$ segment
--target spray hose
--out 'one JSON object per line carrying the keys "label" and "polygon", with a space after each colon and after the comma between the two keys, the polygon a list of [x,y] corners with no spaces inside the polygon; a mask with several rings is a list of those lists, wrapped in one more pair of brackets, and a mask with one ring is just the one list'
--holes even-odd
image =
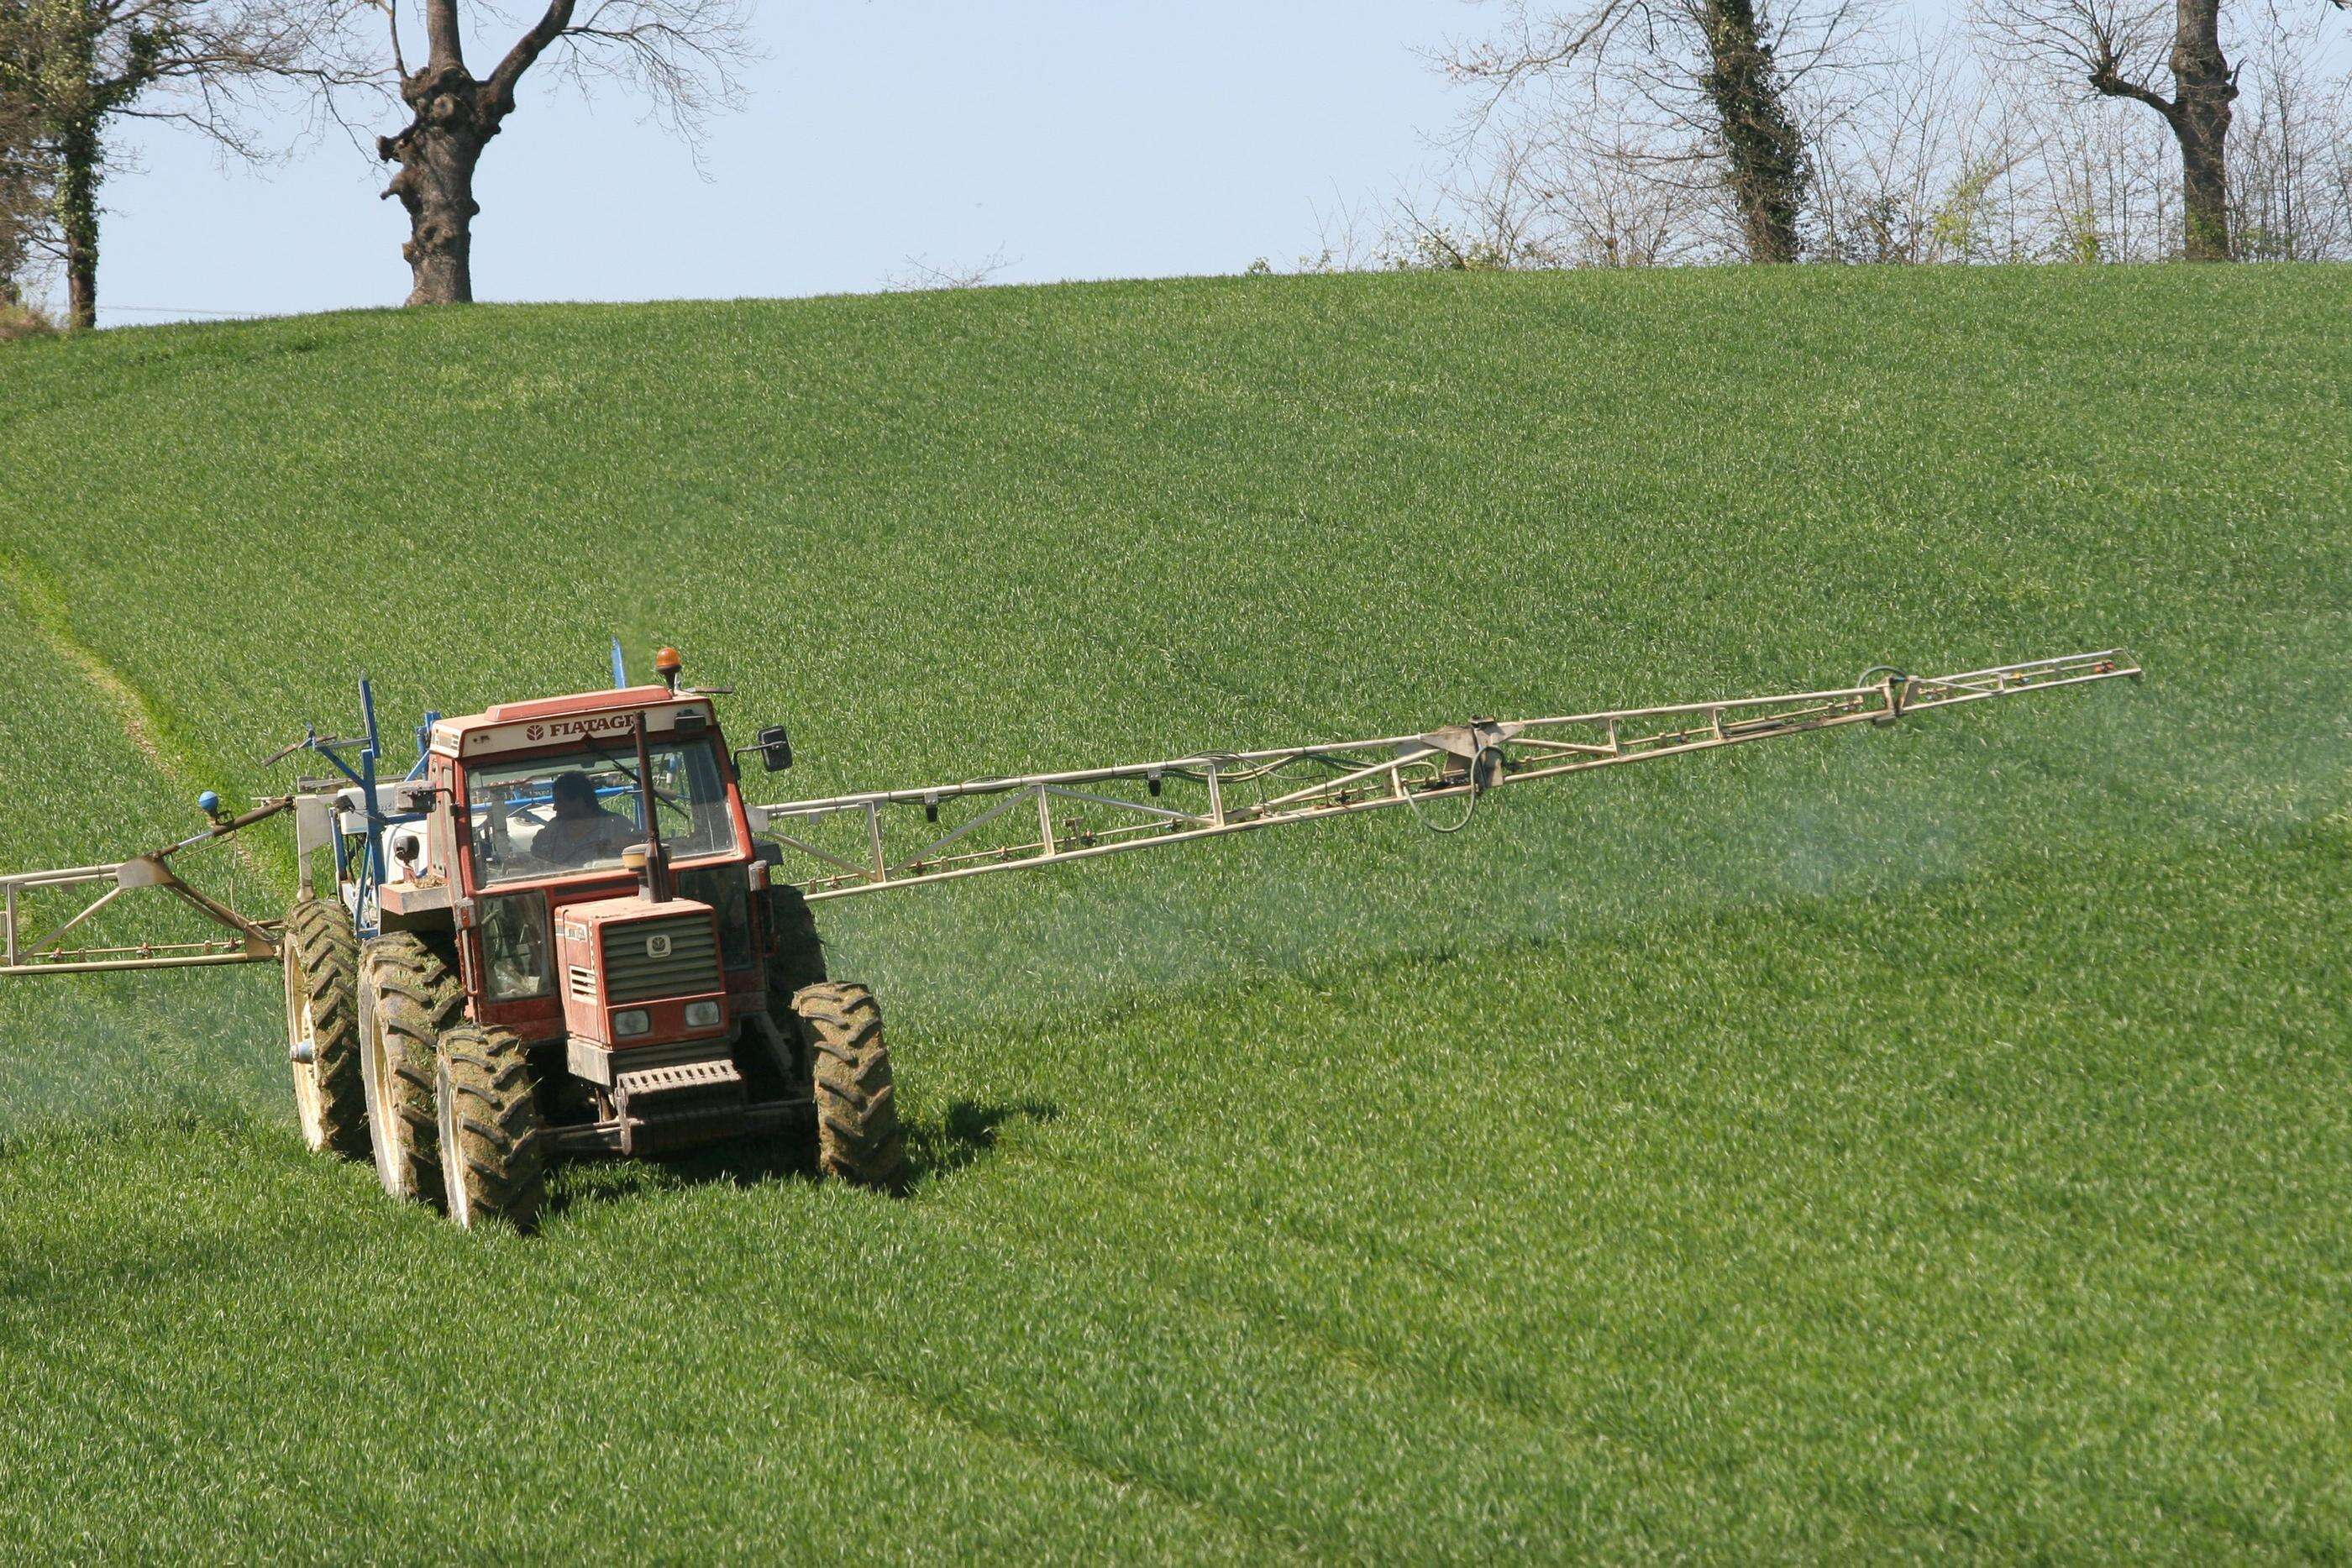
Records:
{"label": "spray hose", "polygon": [[1442,824],[1431,821],[1423,813],[1417,798],[1409,792],[1405,796],[1407,804],[1416,821],[1431,832],[1444,834],[1458,832],[1466,827],[1474,817],[1480,799],[1487,787],[1482,780],[1487,777],[1482,766],[1488,754],[1494,756],[1496,775],[1502,773],[1505,758],[1499,747],[1487,742],[1477,747],[1471,757],[1469,766],[1469,792],[1465,798],[1465,808],[1460,817],[1450,823]]}

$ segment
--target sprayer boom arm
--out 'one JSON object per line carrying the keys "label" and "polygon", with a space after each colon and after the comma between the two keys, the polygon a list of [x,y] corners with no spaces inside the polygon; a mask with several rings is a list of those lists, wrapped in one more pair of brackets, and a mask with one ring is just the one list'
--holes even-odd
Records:
{"label": "sprayer boom arm", "polygon": [[[274,960],[278,956],[278,920],[253,918],[183,881],[172,861],[182,852],[222,840],[294,807],[294,796],[267,799],[238,816],[221,815],[205,831],[127,861],[0,875],[0,976],[173,968]],[[109,905],[148,888],[176,898],[223,934],[191,939],[149,939],[125,945],[67,947],[64,939]],[[37,894],[101,887],[102,893],[79,893],[83,906],[62,921],[34,929],[29,907]]]}
{"label": "sprayer boom arm", "polygon": [[2137,659],[2115,649],[1924,678],[1880,666],[1849,687],[1513,721],[1477,719],[1413,735],[1251,751],[1208,753],[1147,763],[861,793],[752,809],[753,822],[784,851],[777,878],[794,882],[813,902],[1202,839],[1287,822],[1403,805],[1418,813],[1426,803],[1461,797],[1465,817],[1481,793],[1505,785],[1864,722],[1891,724],[1911,713],[2141,674]]}

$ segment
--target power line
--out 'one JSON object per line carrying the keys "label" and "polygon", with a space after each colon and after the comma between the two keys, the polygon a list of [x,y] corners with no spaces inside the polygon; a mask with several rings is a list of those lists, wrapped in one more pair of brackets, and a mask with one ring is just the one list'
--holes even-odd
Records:
{"label": "power line", "polygon": [[227,319],[258,319],[274,313],[258,311],[204,309],[188,308],[146,307],[102,303],[96,308],[101,313],[108,312],[210,317]]}

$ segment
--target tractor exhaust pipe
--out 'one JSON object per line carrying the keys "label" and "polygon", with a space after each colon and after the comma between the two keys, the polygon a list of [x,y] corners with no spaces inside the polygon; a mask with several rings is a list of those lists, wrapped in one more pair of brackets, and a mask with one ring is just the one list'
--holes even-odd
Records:
{"label": "tractor exhaust pipe", "polygon": [[651,779],[646,717],[641,710],[634,716],[634,735],[635,746],[641,818],[648,840],[643,847],[633,847],[624,852],[623,862],[636,873],[641,896],[656,904],[668,901],[674,894],[657,814],[657,800]]}
{"label": "tractor exhaust pipe", "polygon": [[654,891],[651,857],[646,845],[630,845],[622,852],[621,860],[624,868],[634,875],[636,881],[638,895],[651,902],[660,902]]}

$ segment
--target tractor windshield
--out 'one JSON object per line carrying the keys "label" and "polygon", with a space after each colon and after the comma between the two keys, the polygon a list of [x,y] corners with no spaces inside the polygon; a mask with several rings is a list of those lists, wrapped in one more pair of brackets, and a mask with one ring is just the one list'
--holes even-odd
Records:
{"label": "tractor windshield", "polygon": [[[618,868],[624,849],[646,841],[633,748],[627,753],[590,751],[472,768],[467,776],[468,814],[477,881],[483,885]],[[736,847],[725,787],[709,744],[656,745],[648,752],[661,834],[673,861],[731,852]]]}

